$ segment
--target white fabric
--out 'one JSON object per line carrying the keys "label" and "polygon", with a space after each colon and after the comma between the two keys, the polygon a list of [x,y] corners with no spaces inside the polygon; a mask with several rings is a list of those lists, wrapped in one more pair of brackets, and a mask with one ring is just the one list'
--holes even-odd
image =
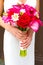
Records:
{"label": "white fabric", "polygon": [[[4,53],[4,57],[5,65],[35,65],[35,58],[34,60],[35,56],[34,57],[35,53],[34,54],[35,47],[34,49],[35,41],[35,33],[34,31],[33,37],[31,43],[31,44],[28,49],[27,52],[28,50],[27,55],[28,56],[24,57],[24,58],[19,56],[20,46],[19,48],[19,43],[18,39],[15,38],[11,33],[6,30],[5,29],[4,36],[4,43],[3,47],[4,45],[3,49]],[[4,3],[4,11],[5,11],[9,8],[10,8],[12,4],[16,4],[17,2],[17,0],[5,0]],[[36,0],[26,0],[28,1],[24,4],[28,4],[34,7],[36,6]]]}

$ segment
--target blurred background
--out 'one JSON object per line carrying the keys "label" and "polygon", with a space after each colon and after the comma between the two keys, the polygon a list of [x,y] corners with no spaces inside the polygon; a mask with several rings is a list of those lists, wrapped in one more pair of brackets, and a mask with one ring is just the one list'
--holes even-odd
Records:
{"label": "blurred background", "polygon": [[[43,65],[43,27],[41,27],[39,31],[36,33],[35,40],[35,65]],[[4,65],[4,61],[3,50],[3,38],[4,30],[1,26],[0,28],[0,65]],[[40,18],[43,22],[43,0],[40,0]]]}
{"label": "blurred background", "polygon": [[[35,44],[35,65],[43,65],[43,27],[41,27],[39,31],[38,32],[37,34],[36,32]],[[43,0],[39,0],[40,2],[40,11],[39,9],[40,13],[40,18],[43,22]]]}

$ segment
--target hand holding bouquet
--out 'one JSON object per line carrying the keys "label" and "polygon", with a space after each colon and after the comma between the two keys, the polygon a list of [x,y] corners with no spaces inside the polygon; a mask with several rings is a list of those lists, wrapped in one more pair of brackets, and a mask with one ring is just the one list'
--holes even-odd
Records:
{"label": "hand holding bouquet", "polygon": [[[37,10],[32,7],[28,5],[20,4],[22,5],[12,5],[12,8],[9,8],[4,14],[2,18],[4,21],[4,22],[16,27],[22,31],[28,31],[26,30],[31,29],[36,32],[37,32],[39,28],[42,24],[42,23],[39,18],[40,17],[37,17],[39,16],[39,12],[35,11]],[[24,56],[23,57],[27,55],[27,50],[25,49],[22,48],[24,47],[20,47],[20,56]],[[19,42],[22,43],[22,41]],[[38,16],[36,15],[38,14]]]}

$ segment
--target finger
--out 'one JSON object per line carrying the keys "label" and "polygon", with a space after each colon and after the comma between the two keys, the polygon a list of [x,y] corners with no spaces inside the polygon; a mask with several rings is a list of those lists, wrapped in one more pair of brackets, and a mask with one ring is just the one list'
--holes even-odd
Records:
{"label": "finger", "polygon": [[22,31],[17,28],[18,32],[24,35],[28,32],[26,31]]}
{"label": "finger", "polygon": [[24,45],[24,48],[28,48],[28,47],[31,43],[32,39],[31,39],[26,43],[28,44]]}
{"label": "finger", "polygon": [[24,45],[23,49],[26,49],[31,45],[29,44],[25,46]]}
{"label": "finger", "polygon": [[20,35],[22,36],[19,35],[22,41],[27,39],[27,35],[24,36]]}
{"label": "finger", "polygon": [[26,43],[22,43],[21,46],[26,48],[30,45],[31,39],[29,41],[28,39]]}
{"label": "finger", "polygon": [[16,34],[22,37],[26,37],[27,36],[22,34],[24,33],[19,33],[18,30],[14,32],[16,33]]}
{"label": "finger", "polygon": [[20,46],[24,48],[22,49],[28,48],[29,45],[27,42],[28,45],[27,45]]}
{"label": "finger", "polygon": [[32,35],[28,35],[26,39],[22,41],[24,42],[22,43],[26,43],[29,39],[32,39]]}
{"label": "finger", "polygon": [[22,42],[24,42],[27,38],[27,36],[23,36],[25,37],[22,37]]}
{"label": "finger", "polygon": [[18,31],[17,32],[21,34],[23,34],[23,31],[22,31],[18,29],[17,28]]}
{"label": "finger", "polygon": [[23,32],[16,27],[15,28],[15,32],[21,33]]}
{"label": "finger", "polygon": [[22,37],[22,34],[16,31],[15,34],[21,37]]}
{"label": "finger", "polygon": [[22,38],[20,36],[16,35],[15,36],[16,38],[21,41]]}
{"label": "finger", "polygon": [[31,41],[29,42],[25,45],[23,47],[24,49],[29,47],[31,43]]}
{"label": "finger", "polygon": [[15,37],[19,39],[21,41],[25,39],[26,39],[26,37],[24,38],[19,34],[15,34]]}
{"label": "finger", "polygon": [[29,39],[29,37],[28,37],[22,41],[23,43],[22,44],[26,43]]}

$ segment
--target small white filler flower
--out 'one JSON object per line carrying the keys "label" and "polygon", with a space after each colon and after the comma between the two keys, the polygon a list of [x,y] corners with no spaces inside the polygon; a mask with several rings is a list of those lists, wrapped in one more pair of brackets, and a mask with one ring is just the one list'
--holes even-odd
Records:
{"label": "small white filler flower", "polygon": [[22,15],[26,12],[25,9],[21,9],[20,11],[20,15]]}
{"label": "small white filler flower", "polygon": [[12,20],[15,21],[19,20],[19,14],[18,13],[14,13],[12,16]]}

